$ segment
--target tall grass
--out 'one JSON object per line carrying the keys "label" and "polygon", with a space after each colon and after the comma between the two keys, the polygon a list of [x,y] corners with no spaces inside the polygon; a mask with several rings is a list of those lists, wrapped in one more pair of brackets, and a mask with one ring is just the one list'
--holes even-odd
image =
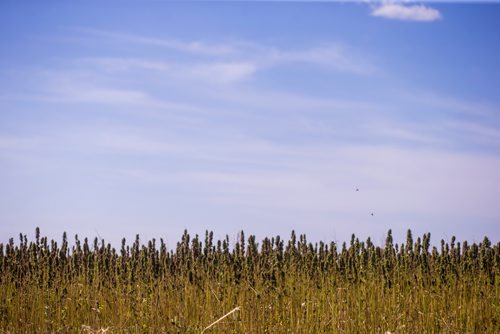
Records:
{"label": "tall grass", "polygon": [[119,251],[97,239],[92,242],[75,237],[74,246],[69,246],[66,233],[60,244],[41,236],[37,228],[35,241],[29,241],[21,234],[19,243],[0,244],[0,333],[51,333],[55,332],[110,333],[202,333],[275,333],[437,333],[495,333],[500,325],[500,242],[493,246],[487,237],[480,244],[442,240],[440,248],[431,247],[430,233],[414,240],[409,230],[405,244],[394,244],[390,230],[384,247],[375,246],[370,239],[361,242],[353,235],[349,244],[324,243],[310,244],[304,234],[297,237],[293,231],[286,242],[278,236],[257,242],[254,236],[246,238],[241,231],[241,238],[231,245],[228,237],[214,242],[212,232],[207,232],[203,242],[197,234],[193,239],[186,231],[174,250],[168,250],[162,239],[140,244],[139,237],[129,246],[124,239]]}

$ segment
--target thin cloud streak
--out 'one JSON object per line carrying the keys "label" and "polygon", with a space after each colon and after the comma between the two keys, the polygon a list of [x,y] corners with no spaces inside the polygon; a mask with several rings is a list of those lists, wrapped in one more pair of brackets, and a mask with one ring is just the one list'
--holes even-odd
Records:
{"label": "thin cloud streak", "polygon": [[336,70],[344,72],[349,72],[357,74],[372,74],[379,70],[374,65],[348,52],[344,48],[337,45],[324,45],[326,46],[317,47],[304,50],[282,50],[271,48],[268,49],[264,54],[271,63],[301,62],[315,64],[335,69]]}
{"label": "thin cloud streak", "polygon": [[473,141],[486,143],[492,145],[494,145],[498,148],[500,148],[500,130],[492,127],[477,123],[458,121],[449,121],[445,123],[445,126],[461,134],[469,139]]}
{"label": "thin cloud streak", "polygon": [[15,151],[19,152],[36,149],[40,149],[44,145],[45,141],[43,137],[39,136],[38,137],[32,136],[7,135],[6,135],[0,135],[0,151]]}
{"label": "thin cloud streak", "polygon": [[148,37],[132,34],[108,31],[96,29],[84,28],[77,28],[76,30],[83,33],[114,40],[124,42],[154,46],[169,48],[181,52],[213,56],[227,55],[236,51],[230,46],[222,44],[205,43],[200,41],[184,42],[172,39],[167,39],[152,37]]}
{"label": "thin cloud streak", "polygon": [[146,59],[136,58],[114,57],[95,57],[91,58],[83,58],[78,61],[87,64],[94,65],[105,71],[113,72],[128,71],[136,69],[139,69],[155,71],[167,71],[171,70],[173,65],[167,62],[163,61],[158,61]]}
{"label": "thin cloud streak", "polygon": [[83,63],[92,65],[104,71],[111,73],[141,71],[160,72],[181,81],[191,80],[201,82],[220,84],[229,84],[245,80],[253,76],[258,69],[257,64],[247,61],[222,61],[202,62],[186,63],[152,60],[136,58],[122,58],[104,57],[102,58],[88,58],[80,60]]}
{"label": "thin cloud streak", "polygon": [[186,66],[184,70],[181,73],[186,75],[193,79],[224,84],[236,82],[243,80],[252,76],[257,70],[257,66],[249,62],[226,62],[224,63],[198,64],[191,66]]}
{"label": "thin cloud streak", "polygon": [[419,102],[430,107],[445,110],[454,113],[459,113],[476,117],[493,117],[498,114],[500,106],[485,102],[477,101],[470,101],[450,96],[436,94],[434,93],[424,93],[420,94],[416,94],[407,97],[412,99],[417,103]]}

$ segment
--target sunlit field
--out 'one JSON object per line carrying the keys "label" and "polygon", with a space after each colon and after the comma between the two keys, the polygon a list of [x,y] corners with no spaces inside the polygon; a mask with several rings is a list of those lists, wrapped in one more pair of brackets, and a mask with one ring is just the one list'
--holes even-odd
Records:
{"label": "sunlit field", "polygon": [[498,330],[500,317],[500,243],[492,245],[486,236],[481,243],[458,242],[453,238],[437,247],[431,246],[430,233],[414,239],[408,230],[406,243],[394,244],[390,230],[383,247],[375,246],[370,239],[361,242],[353,235],[349,244],[309,243],[304,235],[296,236],[293,231],[288,241],[277,236],[257,242],[254,236],[246,237],[242,231],[239,240],[213,240],[213,233],[192,237],[186,231],[175,249],[168,249],[162,239],[146,241],[137,238],[131,245],[124,240],[119,250],[101,240],[68,240],[65,233],[60,243],[41,236],[37,228],[36,240],[29,240],[22,234],[18,243],[12,239],[8,244],[0,244],[0,332],[9,333],[257,333],[494,333]]}

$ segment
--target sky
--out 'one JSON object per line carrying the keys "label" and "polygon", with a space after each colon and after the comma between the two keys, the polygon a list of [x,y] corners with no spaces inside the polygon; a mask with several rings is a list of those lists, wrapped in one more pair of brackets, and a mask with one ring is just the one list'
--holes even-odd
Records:
{"label": "sky", "polygon": [[260,238],[279,235],[287,239],[292,229],[314,241],[348,241],[352,233],[381,245],[389,228],[397,240],[403,241],[408,228],[417,236],[430,231],[434,242],[455,236],[460,240],[480,242],[485,235],[496,243],[500,237],[500,4],[453,2],[337,2],[237,1],[215,2],[120,1],[40,2],[1,1],[0,12],[0,243],[24,233],[32,237],[37,226],[50,238],[60,239],[63,232],[91,238],[97,236],[118,245],[122,237],[163,238],[173,248],[186,228],[193,235],[213,230],[216,238],[235,239],[241,229]]}

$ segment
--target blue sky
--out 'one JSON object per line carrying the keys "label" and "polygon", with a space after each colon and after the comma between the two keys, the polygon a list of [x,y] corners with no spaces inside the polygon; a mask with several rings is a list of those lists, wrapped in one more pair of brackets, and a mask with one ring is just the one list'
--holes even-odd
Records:
{"label": "blue sky", "polygon": [[409,227],[417,234],[431,232],[435,240],[452,236],[477,242],[485,235],[498,242],[500,234],[500,74],[500,4],[439,3],[229,2],[99,1],[26,3],[2,1],[0,12],[0,243],[21,232],[32,235],[37,225],[49,237],[60,238],[63,232],[92,237],[98,235],[114,243],[139,233],[144,239],[162,237],[174,245],[184,229],[201,234],[207,229],[234,238],[241,229],[261,237],[279,234],[287,238],[292,228],[313,240],[348,240],[352,232],[380,243],[390,227],[401,240]]}

